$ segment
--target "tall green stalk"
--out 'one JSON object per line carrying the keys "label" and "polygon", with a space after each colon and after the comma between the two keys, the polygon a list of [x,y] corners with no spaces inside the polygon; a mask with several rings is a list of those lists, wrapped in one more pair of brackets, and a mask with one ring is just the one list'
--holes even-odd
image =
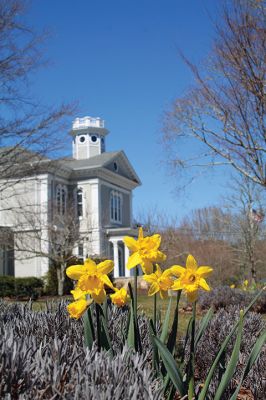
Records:
{"label": "tall green stalk", "polygon": [[194,385],[195,385],[194,378],[195,355],[195,332],[196,312],[196,302],[194,302],[193,305],[192,319],[191,332],[190,353],[189,367],[188,374],[189,381],[188,394],[188,399],[191,400],[194,398],[195,394]]}
{"label": "tall green stalk", "polygon": [[156,329],[157,315],[157,293],[155,293],[153,297],[154,301],[153,300],[154,305],[153,316],[153,320],[155,331],[156,333]]}
{"label": "tall green stalk", "polygon": [[134,311],[135,321],[137,321],[137,285],[138,271],[138,267],[137,265],[135,269],[134,267]]}
{"label": "tall green stalk", "polygon": [[96,321],[97,337],[97,348],[99,352],[101,348],[101,340],[100,323],[100,308],[99,308],[100,306],[96,303],[95,302],[96,316]]}
{"label": "tall green stalk", "polygon": [[[156,332],[156,327],[157,311],[157,293],[155,293],[153,297],[154,300],[153,301],[154,305],[153,303],[153,322],[155,330],[155,334]],[[153,265],[153,271],[155,274],[156,270],[156,265]]]}

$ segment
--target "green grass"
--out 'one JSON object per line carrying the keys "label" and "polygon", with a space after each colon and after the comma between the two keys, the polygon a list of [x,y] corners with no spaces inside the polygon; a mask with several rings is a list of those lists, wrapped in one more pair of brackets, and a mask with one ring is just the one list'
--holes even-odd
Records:
{"label": "green grass", "polygon": [[[153,296],[149,297],[148,296],[140,295],[138,298],[138,308],[140,312],[143,311],[149,318],[153,318]],[[178,336],[181,337],[186,334],[187,326],[190,318],[193,312],[185,312],[180,309],[184,304],[181,299],[179,310]],[[169,299],[162,300],[158,295],[157,300],[157,309],[161,314],[161,319],[163,323],[169,302]],[[174,317],[175,308],[176,304],[176,300],[177,299],[173,298],[171,312],[170,327]]]}

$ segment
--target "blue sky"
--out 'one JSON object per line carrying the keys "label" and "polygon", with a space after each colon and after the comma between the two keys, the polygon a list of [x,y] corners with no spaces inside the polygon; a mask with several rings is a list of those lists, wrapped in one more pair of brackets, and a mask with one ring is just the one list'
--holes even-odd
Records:
{"label": "blue sky", "polygon": [[[199,179],[184,193],[175,194],[176,178],[170,175],[165,163],[166,155],[160,142],[163,113],[176,96],[180,96],[192,83],[192,77],[178,55],[178,47],[195,62],[199,62],[209,52],[214,33],[213,24],[210,16],[217,17],[218,1],[208,0],[75,0],[33,0],[26,21],[37,30],[48,29],[51,35],[44,48],[46,57],[50,60],[49,65],[34,75],[34,90],[42,102],[53,105],[62,102],[78,101],[79,109],[76,116],[90,116],[103,118],[110,133],[107,139],[107,151],[124,150],[142,182],[142,186],[134,191],[134,215],[156,211],[180,219],[192,209],[216,204],[224,193],[225,178],[223,173],[211,173],[206,177]],[[71,140],[66,147],[66,153],[71,153]],[[184,147],[184,152],[190,150]]]}

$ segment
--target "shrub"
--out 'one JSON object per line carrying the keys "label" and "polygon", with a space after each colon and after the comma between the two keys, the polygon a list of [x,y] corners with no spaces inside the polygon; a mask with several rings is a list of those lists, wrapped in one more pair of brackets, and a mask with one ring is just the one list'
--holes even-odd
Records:
{"label": "shrub", "polygon": [[0,276],[0,297],[8,297],[23,298],[27,298],[37,299],[40,294],[43,287],[43,283],[42,279],[34,277],[29,277],[17,278],[10,276]]}
{"label": "shrub", "polygon": [[15,278],[12,276],[0,276],[0,297],[9,297],[14,296],[15,288]]}
{"label": "shrub", "polygon": [[[83,347],[83,323],[67,317],[65,302],[57,303],[53,313],[54,304],[49,304],[48,312],[34,312],[27,306],[19,304],[12,304],[0,303],[0,353],[2,357],[0,364],[0,398],[29,399],[47,399],[58,398],[83,400],[87,399],[96,400],[100,399],[109,400],[131,399],[142,400],[157,400],[162,399],[162,393],[158,382],[154,379],[152,370],[145,354],[141,356],[123,347],[112,357],[105,351],[97,352],[95,347],[91,351]],[[117,309],[110,305],[108,322],[115,324],[112,340],[117,336],[121,323],[126,317],[126,312],[117,314]],[[117,351],[120,346],[118,340]]]}
{"label": "shrub", "polygon": [[[235,305],[243,308],[247,306],[255,296],[256,292],[250,292],[239,289],[232,289],[227,286],[220,286],[215,288],[209,292],[201,292],[199,296],[198,303],[199,307],[203,310],[207,310],[212,306],[216,312],[217,311],[222,308],[227,308]],[[252,311],[263,313],[266,313],[266,293],[263,292],[252,308]]]}
{"label": "shrub", "polygon": [[35,277],[25,277],[21,278],[15,278],[15,297],[18,298],[32,298],[34,301],[38,298],[42,291],[43,286],[43,282],[42,279]]}
{"label": "shrub", "polygon": [[[227,309],[223,309],[219,310],[210,322],[207,328],[198,344],[196,351],[196,363],[197,379],[198,383],[204,382],[208,372],[223,341],[228,334],[239,317],[240,308],[235,306]],[[229,388],[224,394],[221,400],[226,400],[230,398],[234,390],[241,375],[243,368],[251,350],[257,338],[265,327],[265,323],[259,314],[250,312],[245,316],[243,333],[240,351],[239,362]],[[266,384],[264,375],[266,362],[266,345],[264,345],[257,361],[251,370],[248,376],[243,383],[243,387],[251,391],[255,399],[259,400],[263,400],[266,392]],[[220,382],[220,377],[217,370],[210,386],[210,400],[214,398],[215,392]],[[234,335],[231,339],[224,355],[224,366],[228,363],[234,344],[236,335]],[[187,353],[189,352],[189,348],[187,348]]]}

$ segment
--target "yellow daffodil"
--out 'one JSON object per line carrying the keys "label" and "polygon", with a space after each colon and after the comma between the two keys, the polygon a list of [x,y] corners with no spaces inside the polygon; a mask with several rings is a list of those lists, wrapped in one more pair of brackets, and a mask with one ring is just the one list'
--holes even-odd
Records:
{"label": "yellow daffodil", "polygon": [[140,264],[145,274],[149,274],[153,272],[153,263],[160,262],[164,261],[167,258],[165,254],[158,250],[161,242],[161,237],[158,233],[151,236],[143,237],[143,230],[140,226],[139,231],[138,239],[136,240],[133,238],[128,236],[124,237],[124,242],[131,252],[132,253],[129,257],[127,264],[127,268],[131,269],[135,267]]}
{"label": "yellow daffodil", "polygon": [[71,303],[67,306],[67,309],[70,315],[70,317],[78,319],[80,318],[92,301],[93,300],[88,301],[84,299],[86,298],[80,298],[80,299]]}
{"label": "yellow daffodil", "polygon": [[248,288],[249,282],[246,278],[246,280],[244,280],[243,285],[243,290],[245,290],[245,292]]}
{"label": "yellow daffodil", "polygon": [[235,284],[231,284],[230,287],[232,289],[236,288],[235,287]]}
{"label": "yellow daffodil", "polygon": [[197,263],[192,255],[188,255],[186,263],[186,268],[178,265],[173,265],[170,269],[174,275],[179,277],[174,283],[171,290],[179,290],[183,289],[187,295],[189,301],[194,302],[197,298],[197,294],[199,289],[201,288],[209,292],[210,288],[204,278],[208,276],[213,270],[210,266],[202,266],[198,267]]}
{"label": "yellow daffodil", "polygon": [[115,293],[111,294],[110,297],[112,302],[119,307],[124,306],[127,302],[129,299],[129,297],[125,288],[120,288],[122,289],[115,289]]}
{"label": "yellow daffodil", "polygon": [[93,292],[89,293],[86,291],[81,290],[79,287],[76,287],[75,289],[71,291],[72,296],[73,294],[74,300],[77,300],[83,297],[83,299],[86,294],[89,294],[96,303],[101,304],[105,301],[106,297],[106,292],[104,289],[98,290],[100,289],[97,289]]}
{"label": "yellow daffodil", "polygon": [[77,281],[76,289],[72,293],[75,299],[81,298],[82,294],[90,294],[93,299],[98,303],[102,303],[106,297],[106,293],[104,289],[104,285],[106,285],[113,289],[114,289],[112,283],[107,275],[109,273],[113,270],[114,264],[112,260],[107,260],[102,262],[97,265],[94,261],[90,259],[86,259],[83,265],[74,265],[67,268],[66,272],[67,276],[72,279]]}
{"label": "yellow daffodil", "polygon": [[149,289],[148,296],[151,296],[158,292],[159,292],[162,299],[166,298],[168,293],[168,289],[170,289],[174,282],[172,276],[171,278],[172,270],[168,269],[162,272],[162,271],[158,264],[155,266],[157,267],[156,272],[152,273],[148,275],[144,275],[143,278],[146,281],[151,284],[150,288]]}

